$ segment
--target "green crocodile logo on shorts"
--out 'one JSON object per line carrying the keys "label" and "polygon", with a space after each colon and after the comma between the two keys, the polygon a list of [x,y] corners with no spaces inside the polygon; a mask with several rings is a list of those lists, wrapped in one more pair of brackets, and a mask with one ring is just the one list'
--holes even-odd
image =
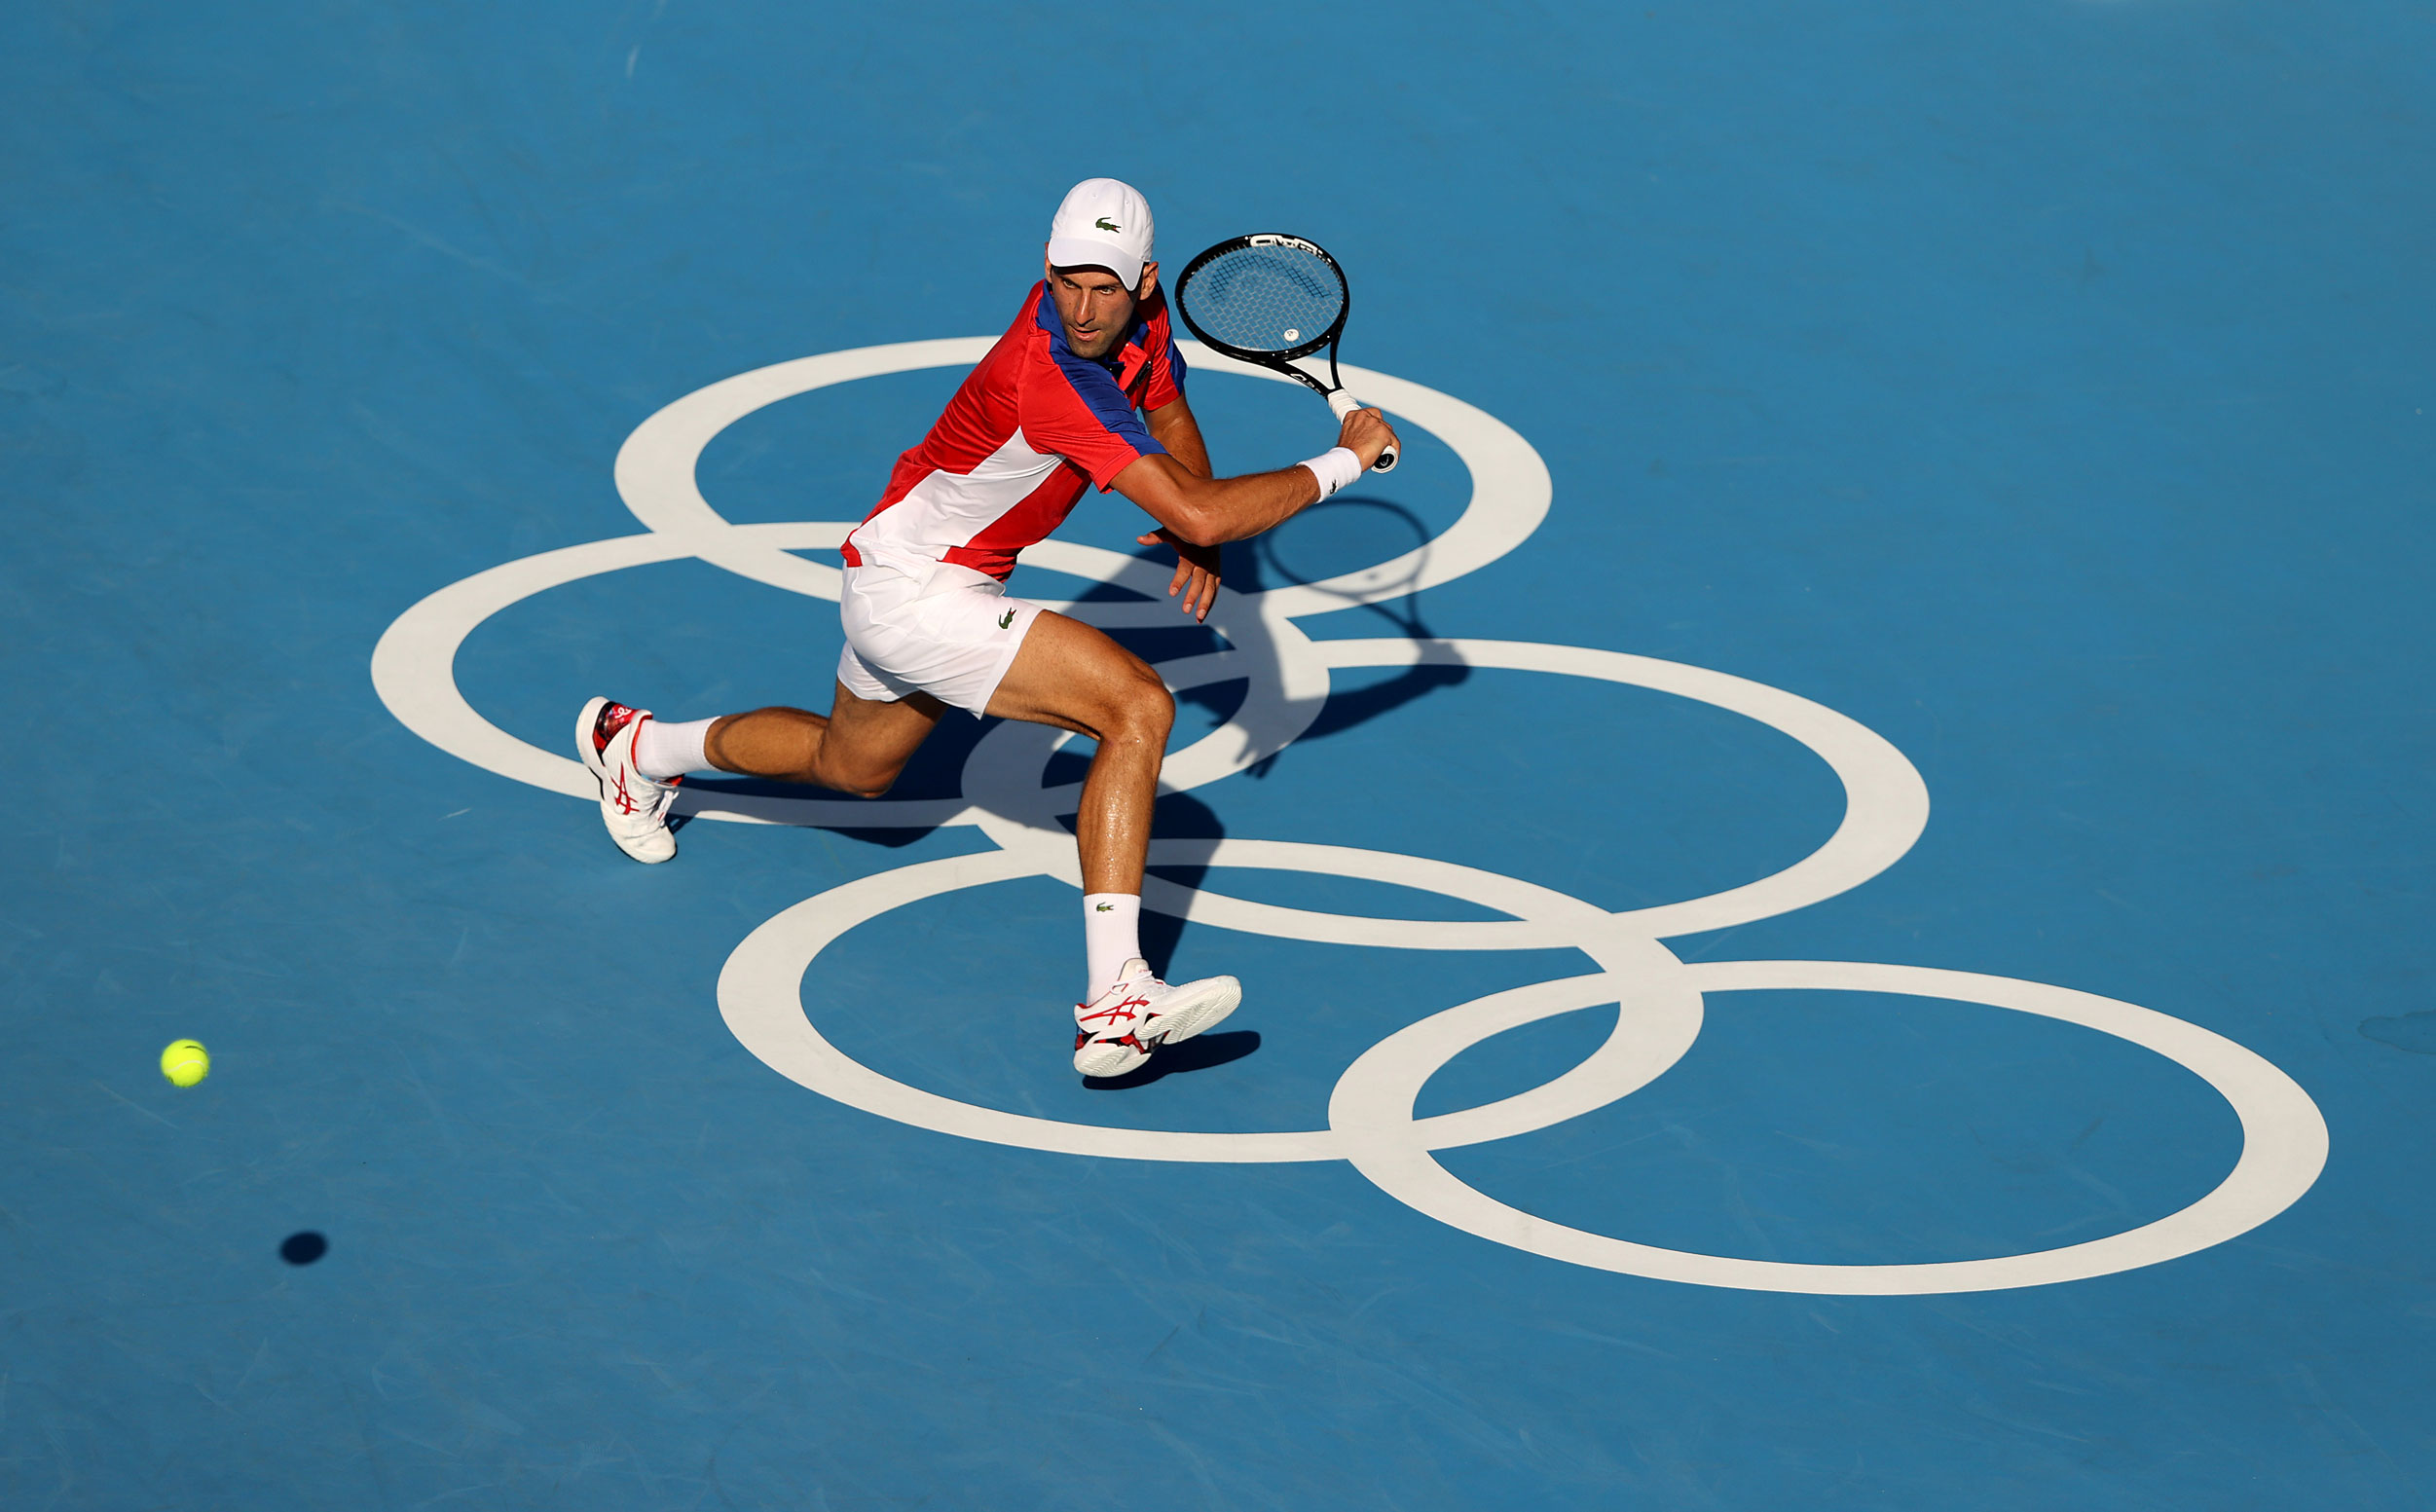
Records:
{"label": "green crocodile logo on shorts", "polygon": [[1001,618],[998,622],[999,628],[1003,630],[1010,628],[1016,612],[1014,608],[1010,608]]}
{"label": "green crocodile logo on shorts", "polygon": [[1095,219],[1094,224],[1096,228],[1112,232],[1118,232],[1122,230],[1120,226],[1105,217]]}

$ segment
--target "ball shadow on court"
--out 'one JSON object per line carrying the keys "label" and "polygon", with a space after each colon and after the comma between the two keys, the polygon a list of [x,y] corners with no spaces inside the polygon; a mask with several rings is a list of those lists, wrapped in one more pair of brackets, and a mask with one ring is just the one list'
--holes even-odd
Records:
{"label": "ball shadow on court", "polygon": [[314,1264],[325,1256],[329,1248],[328,1240],[320,1232],[307,1230],[290,1235],[279,1244],[278,1251],[281,1259],[291,1266],[301,1267]]}

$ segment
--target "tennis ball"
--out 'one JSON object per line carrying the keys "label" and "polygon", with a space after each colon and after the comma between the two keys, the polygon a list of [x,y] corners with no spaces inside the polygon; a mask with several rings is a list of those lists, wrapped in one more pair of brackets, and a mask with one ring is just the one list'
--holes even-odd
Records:
{"label": "tennis ball", "polygon": [[181,1088],[193,1087],[204,1079],[209,1070],[209,1058],[204,1047],[193,1039],[181,1039],[172,1043],[163,1051],[160,1064],[164,1076],[173,1084]]}

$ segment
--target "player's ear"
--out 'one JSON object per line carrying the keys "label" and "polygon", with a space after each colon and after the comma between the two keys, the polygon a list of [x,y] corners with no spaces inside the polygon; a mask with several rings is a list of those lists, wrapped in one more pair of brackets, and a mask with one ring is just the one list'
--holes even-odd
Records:
{"label": "player's ear", "polygon": [[1158,262],[1150,261],[1143,264],[1140,277],[1134,296],[1137,302],[1148,302],[1155,294],[1158,284]]}
{"label": "player's ear", "polygon": [[1045,241],[1044,248],[1043,278],[1045,282],[1053,281],[1053,265],[1048,253],[1048,245]]}

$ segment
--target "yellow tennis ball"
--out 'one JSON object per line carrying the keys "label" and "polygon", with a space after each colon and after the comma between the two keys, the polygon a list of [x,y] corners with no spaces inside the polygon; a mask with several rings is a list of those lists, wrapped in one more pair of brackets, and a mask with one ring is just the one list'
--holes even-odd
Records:
{"label": "yellow tennis ball", "polygon": [[181,1039],[172,1043],[163,1051],[160,1064],[164,1076],[177,1087],[188,1088],[199,1084],[209,1072],[209,1058],[204,1047],[200,1042],[190,1039]]}

